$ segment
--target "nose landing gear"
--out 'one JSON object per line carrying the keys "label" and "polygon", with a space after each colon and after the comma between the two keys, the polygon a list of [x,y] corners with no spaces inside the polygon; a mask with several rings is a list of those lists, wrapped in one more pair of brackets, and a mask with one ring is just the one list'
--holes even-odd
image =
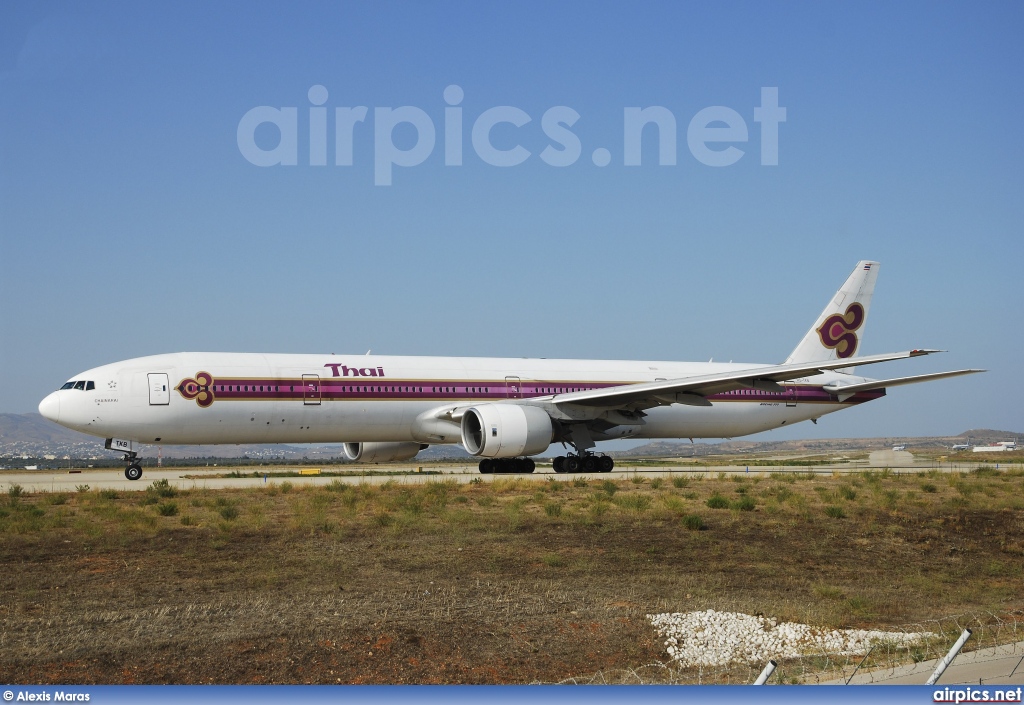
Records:
{"label": "nose landing gear", "polygon": [[130,463],[125,470],[125,477],[131,481],[136,481],[140,479],[143,473],[141,465],[137,462],[137,453],[132,451],[125,454],[123,461]]}

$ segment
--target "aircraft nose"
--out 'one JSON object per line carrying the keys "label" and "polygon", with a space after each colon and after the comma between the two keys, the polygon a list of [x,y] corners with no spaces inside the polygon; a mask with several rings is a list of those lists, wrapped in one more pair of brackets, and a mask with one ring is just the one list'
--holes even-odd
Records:
{"label": "aircraft nose", "polygon": [[59,422],[60,410],[60,401],[58,392],[53,392],[43,399],[38,406],[39,413],[45,418],[55,422]]}

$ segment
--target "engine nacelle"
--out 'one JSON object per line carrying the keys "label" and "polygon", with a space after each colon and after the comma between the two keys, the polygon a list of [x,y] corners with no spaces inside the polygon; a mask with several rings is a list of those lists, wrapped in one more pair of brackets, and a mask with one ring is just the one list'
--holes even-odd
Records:
{"label": "engine nacelle", "polygon": [[360,443],[343,443],[343,453],[349,461],[357,461],[378,463],[396,461],[406,461],[411,459],[428,445],[412,442],[364,442]]}
{"label": "engine nacelle", "polygon": [[511,404],[484,404],[467,410],[461,418],[461,432],[463,447],[472,455],[493,458],[502,458],[537,454],[547,449],[553,439],[554,431],[552,421],[545,411],[536,407]]}

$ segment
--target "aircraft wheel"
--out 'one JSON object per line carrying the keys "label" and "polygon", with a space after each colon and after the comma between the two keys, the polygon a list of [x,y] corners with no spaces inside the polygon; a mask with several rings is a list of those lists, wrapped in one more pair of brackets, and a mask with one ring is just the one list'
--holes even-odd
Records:
{"label": "aircraft wheel", "polygon": [[614,467],[614,461],[611,457],[607,456],[601,456],[598,460],[599,471],[603,473],[611,472]]}
{"label": "aircraft wheel", "polygon": [[584,472],[591,473],[597,471],[598,464],[596,457],[592,455],[588,455],[583,458],[582,463],[582,468]]}
{"label": "aircraft wheel", "polygon": [[131,481],[135,481],[140,479],[142,475],[142,467],[136,464],[131,464],[126,468],[125,473],[126,478]]}
{"label": "aircraft wheel", "polygon": [[520,471],[525,474],[530,474],[534,472],[536,467],[535,462],[532,458],[524,458],[520,460]]}
{"label": "aircraft wheel", "polygon": [[572,473],[580,472],[580,458],[571,455],[566,457],[563,463],[563,472]]}
{"label": "aircraft wheel", "polygon": [[485,458],[479,462],[479,472],[483,474],[492,474],[494,471],[494,461]]}
{"label": "aircraft wheel", "polygon": [[565,473],[564,466],[565,456],[558,456],[553,459],[552,466],[555,473]]}

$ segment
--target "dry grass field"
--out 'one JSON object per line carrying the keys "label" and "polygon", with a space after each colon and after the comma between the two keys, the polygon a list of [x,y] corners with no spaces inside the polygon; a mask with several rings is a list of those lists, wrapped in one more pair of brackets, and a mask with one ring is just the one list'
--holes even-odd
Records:
{"label": "dry grass field", "polygon": [[985,469],[971,474],[897,475],[886,471],[836,477],[798,473],[576,479],[500,478],[491,483],[368,484],[297,488],[285,481],[253,489],[184,491],[156,482],[143,491],[22,494],[16,487],[0,500],[0,680],[10,683],[500,683],[546,682],[667,660],[645,614],[703,609],[733,610],[825,626],[883,627],[975,611],[1024,608],[1024,472]]}

